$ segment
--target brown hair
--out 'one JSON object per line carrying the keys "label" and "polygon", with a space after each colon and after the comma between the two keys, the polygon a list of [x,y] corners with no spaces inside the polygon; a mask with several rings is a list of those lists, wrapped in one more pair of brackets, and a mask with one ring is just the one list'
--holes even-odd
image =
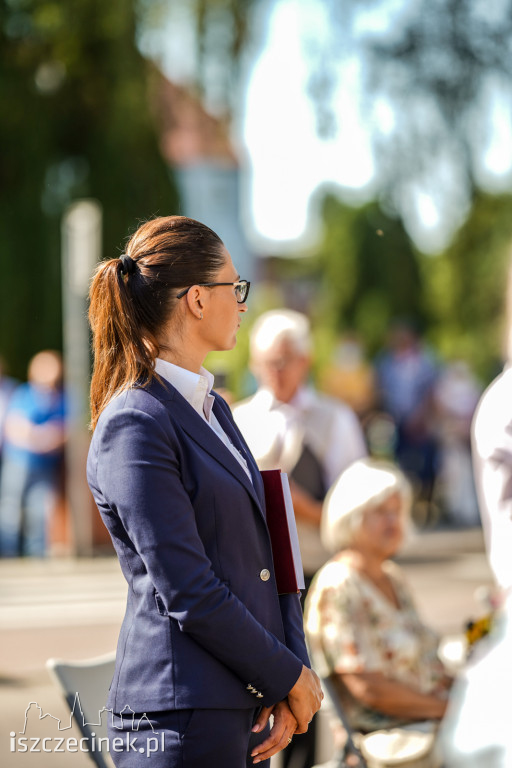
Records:
{"label": "brown hair", "polygon": [[[158,336],[172,314],[177,303],[176,294],[182,289],[200,283],[213,281],[225,260],[222,250],[223,244],[218,235],[205,225],[184,216],[169,216],[152,219],[141,226],[130,239],[122,257],[101,262],[94,273],[90,290],[89,320],[93,335],[94,365],[91,386],[91,426],[93,430],[101,412],[115,395],[135,385],[146,386],[155,375],[154,368],[159,349]],[[130,268],[126,270],[126,255],[135,263],[128,260]]]}

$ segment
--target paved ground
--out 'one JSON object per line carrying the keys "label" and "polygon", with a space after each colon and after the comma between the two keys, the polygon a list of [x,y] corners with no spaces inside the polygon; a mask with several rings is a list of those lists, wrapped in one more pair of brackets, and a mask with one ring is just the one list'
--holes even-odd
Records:
{"label": "paved ground", "polygon": [[[117,561],[113,557],[86,560],[0,561],[0,765],[4,768],[49,768],[71,765],[86,768],[93,765],[85,753],[55,754],[10,752],[9,732],[22,730],[26,709],[31,702],[37,702],[44,712],[59,718],[70,717],[66,707],[50,680],[44,664],[47,658],[82,659],[106,653],[114,648],[123,613],[126,589]],[[479,528],[461,531],[443,530],[418,534],[411,539],[400,558],[415,594],[420,611],[426,621],[445,635],[461,632],[466,619],[482,614],[484,609],[475,596],[475,589],[492,585],[492,580],[484,553],[482,536]],[[44,737],[54,735],[49,718],[34,721],[32,708],[26,735]]]}

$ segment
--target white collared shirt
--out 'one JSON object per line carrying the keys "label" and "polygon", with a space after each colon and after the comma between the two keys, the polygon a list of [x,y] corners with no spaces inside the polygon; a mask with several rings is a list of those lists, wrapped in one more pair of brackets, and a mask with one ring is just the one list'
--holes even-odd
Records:
{"label": "white collared shirt", "polygon": [[173,385],[184,398],[205,421],[233,455],[242,467],[252,483],[251,474],[245,459],[231,441],[221,426],[212,410],[215,399],[211,393],[214,383],[214,376],[202,366],[198,374],[157,357],[155,364],[155,372]]}
{"label": "white collared shirt", "polygon": [[303,440],[308,444],[322,465],[325,481],[328,488],[336,481],[340,473],[354,461],[367,455],[365,440],[357,417],[350,407],[342,402],[318,393],[310,387],[304,386],[299,388],[292,400],[287,403],[282,403],[276,399],[270,389],[262,387],[250,398],[233,406],[233,415],[260,468],[280,467],[290,473],[301,455]]}

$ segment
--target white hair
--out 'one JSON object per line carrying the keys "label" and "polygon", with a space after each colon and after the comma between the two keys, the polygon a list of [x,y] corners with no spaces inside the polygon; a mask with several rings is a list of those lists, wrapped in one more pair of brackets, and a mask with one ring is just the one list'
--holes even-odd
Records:
{"label": "white hair", "polygon": [[285,341],[289,342],[297,353],[301,355],[309,355],[311,348],[311,329],[309,320],[304,314],[288,309],[270,310],[262,315],[255,322],[251,331],[250,342],[251,355],[256,358],[269,351],[278,343]]}
{"label": "white hair", "polygon": [[403,472],[390,462],[369,458],[365,458],[356,461],[343,471],[328,493],[323,506],[321,528],[322,541],[327,549],[333,552],[338,552],[352,543],[354,535],[361,526],[365,512],[378,506],[397,492],[402,500],[401,510],[405,520],[409,517],[412,501],[412,489]]}

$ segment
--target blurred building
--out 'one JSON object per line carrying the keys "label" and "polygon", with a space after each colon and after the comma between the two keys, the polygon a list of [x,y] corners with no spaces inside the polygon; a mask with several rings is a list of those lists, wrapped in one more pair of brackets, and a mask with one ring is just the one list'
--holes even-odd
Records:
{"label": "blurred building", "polygon": [[162,154],[172,168],[176,179],[181,200],[181,209],[178,213],[200,220],[216,231],[225,243],[241,276],[250,280],[254,278],[255,260],[242,229],[240,195],[240,163],[230,137],[227,123],[207,112],[197,97],[188,90],[169,81],[162,76],[157,92],[156,105],[160,131],[160,143]]}

